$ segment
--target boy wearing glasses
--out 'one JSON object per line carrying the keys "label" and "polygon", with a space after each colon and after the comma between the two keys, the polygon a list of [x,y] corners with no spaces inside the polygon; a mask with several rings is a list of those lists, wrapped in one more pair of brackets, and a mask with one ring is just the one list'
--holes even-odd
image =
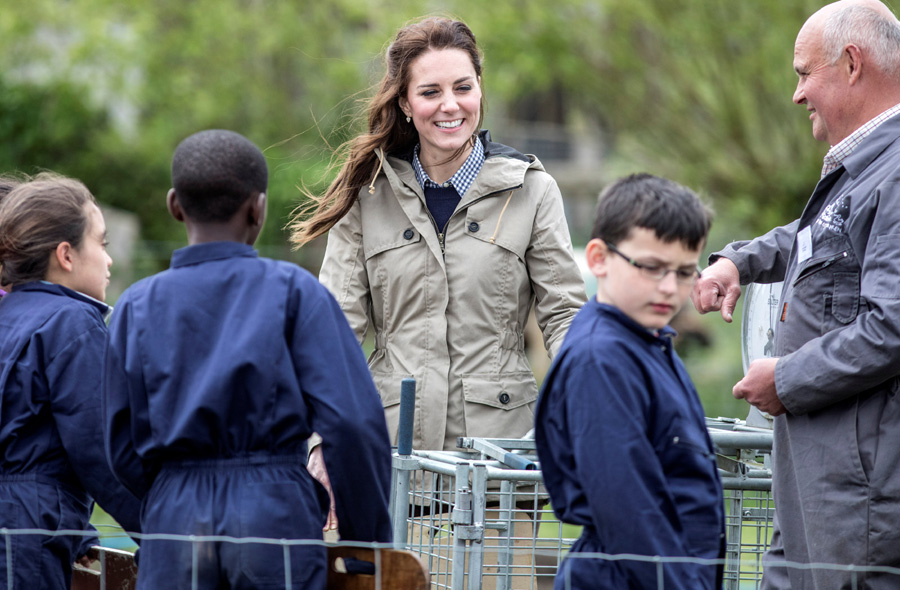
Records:
{"label": "boy wearing glasses", "polygon": [[[711,213],[691,190],[663,178],[642,174],[620,179],[603,192],[586,256],[589,266],[598,281],[597,298],[587,303],[576,317],[545,380],[536,413],[536,442],[544,480],[559,520],[582,526],[584,531],[561,566],[555,582],[556,589],[597,588],[628,588],[705,589],[722,588],[722,565],[653,561],[653,556],[715,560],[724,558],[724,503],[714,452],[698,395],[672,345],[673,331],[667,324],[685,302],[699,273],[697,265],[711,222]],[[630,554],[629,558],[613,560],[594,556],[579,558],[578,553],[615,555]]]}

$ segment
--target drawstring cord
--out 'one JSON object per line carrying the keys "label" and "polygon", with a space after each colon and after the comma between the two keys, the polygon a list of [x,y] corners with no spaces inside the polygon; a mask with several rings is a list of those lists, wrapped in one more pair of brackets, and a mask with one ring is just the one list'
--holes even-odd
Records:
{"label": "drawstring cord", "polygon": [[496,236],[497,236],[503,216],[511,200],[514,191],[511,190],[508,195],[508,197],[501,212],[496,225],[494,233],[490,239],[490,243],[494,244]]}
{"label": "drawstring cord", "polygon": [[[375,190],[374,185],[376,180],[382,169],[383,165],[384,157],[384,153],[381,149],[381,156],[378,160],[378,166],[376,171],[369,186],[369,191],[368,189],[369,194],[374,194]],[[376,153],[377,156],[377,150]]]}

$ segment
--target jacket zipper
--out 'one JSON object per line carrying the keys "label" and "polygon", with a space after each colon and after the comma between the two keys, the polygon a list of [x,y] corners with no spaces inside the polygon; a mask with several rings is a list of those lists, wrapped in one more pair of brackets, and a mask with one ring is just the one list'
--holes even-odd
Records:
{"label": "jacket zipper", "polygon": [[[445,255],[445,231],[450,221],[460,210],[459,209],[453,212],[444,227],[445,228],[438,228],[436,222],[428,209],[426,203],[426,210],[434,228],[436,231],[438,236],[440,248],[442,255]],[[509,191],[518,190],[524,185],[522,184],[516,186],[492,192],[484,195],[468,203],[465,208],[467,208],[479,202],[484,199]]]}
{"label": "jacket zipper", "polygon": [[[426,204],[425,209],[431,223],[437,234],[439,242],[440,249],[443,257],[445,253],[445,236],[446,224],[443,229],[437,227],[437,223],[428,209]],[[447,223],[449,225],[449,218]]]}
{"label": "jacket zipper", "polygon": [[794,286],[801,280],[830,266],[839,260],[849,257],[849,253],[845,250],[827,259],[823,262],[815,265],[811,265],[805,268],[796,278],[793,283]]}

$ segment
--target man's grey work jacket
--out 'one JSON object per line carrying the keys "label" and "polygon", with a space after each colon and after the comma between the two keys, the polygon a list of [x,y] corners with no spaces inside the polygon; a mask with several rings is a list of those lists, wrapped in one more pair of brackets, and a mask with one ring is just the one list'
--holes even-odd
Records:
{"label": "man's grey work jacket", "polygon": [[[723,255],[736,263],[742,284],[784,281],[775,332],[776,390],[788,413],[775,419],[774,478],[776,529],[772,558],[811,563],[829,563],[900,566],[900,398],[897,394],[900,371],[900,116],[879,125],[839,167],[821,179],[799,219],[748,242],[735,242],[711,257],[711,262]],[[850,588],[850,574],[836,571],[768,568],[766,587],[801,589]],[[872,589],[900,587],[900,577],[870,574],[858,577]],[[812,251],[799,256],[807,232]]]}

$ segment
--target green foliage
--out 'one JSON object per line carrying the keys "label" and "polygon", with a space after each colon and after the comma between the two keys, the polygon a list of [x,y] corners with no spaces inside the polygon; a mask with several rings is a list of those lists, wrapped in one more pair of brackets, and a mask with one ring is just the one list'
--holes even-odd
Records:
{"label": "green foliage", "polygon": [[386,13],[396,28],[403,21],[396,14],[442,13],[458,16],[470,24],[485,52],[485,90],[490,101],[489,111],[550,91],[562,94],[568,123],[582,119],[598,121],[610,146],[605,169],[609,178],[640,168],[670,177],[707,193],[747,237],[796,218],[812,189],[826,146],[815,143],[805,112],[790,101],[797,80],[792,68],[793,41],[801,25],[822,3],[816,0],[760,0],[743,4],[727,0],[692,0],[677,3],[666,0],[529,0],[485,3],[478,0],[455,0],[438,3],[409,0],[386,3],[394,10],[377,10],[375,29],[393,31],[383,20]]}
{"label": "green foliage", "polygon": [[[717,249],[725,240],[751,236],[797,217],[818,175],[825,146],[814,143],[804,110],[790,102],[796,80],[791,63],[795,33],[822,0],[685,0],[521,0],[514,2],[471,0],[335,0],[324,2],[257,0],[30,0],[5,6],[0,29],[0,171],[51,169],[83,179],[101,201],[137,213],[151,261],[146,271],[166,264],[171,247],[184,242],[182,229],[168,218],[164,205],[171,153],[180,140],[201,128],[224,127],[243,133],[264,149],[270,165],[269,220],[259,245],[266,255],[293,259],[315,271],[322,248],[315,243],[291,254],[283,228],[301,197],[300,185],[319,192],[329,180],[328,164],[335,148],[359,129],[361,103],[382,73],[381,53],[400,25],[428,13],[462,17],[474,31],[485,53],[484,86],[491,115],[548,95],[558,98],[560,111],[537,119],[569,125],[595,124],[603,131],[607,157],[596,165],[605,180],[639,169],[667,176],[698,189],[712,199],[719,213],[709,245]],[[734,378],[730,369],[717,372],[715,388]],[[713,358],[708,363],[739,362],[739,352]],[[731,327],[728,340],[737,342],[737,327]]]}
{"label": "green foliage", "polygon": [[798,216],[821,166],[822,146],[815,145],[803,110],[790,102],[796,79],[792,69],[793,42],[801,24],[817,7],[814,2],[771,0],[737,3],[726,0],[695,0],[685,3],[608,0],[602,23],[594,33],[594,43],[586,37],[571,45],[594,75],[584,76],[586,92],[580,95],[582,108],[597,111],[604,126],[615,140],[621,158],[704,191],[733,210],[732,214],[749,223],[748,236]]}
{"label": "green foliage", "polygon": [[[281,226],[298,199],[297,184],[324,185],[323,170],[334,148],[358,128],[358,103],[381,73],[380,53],[398,27],[424,14],[451,14],[469,22],[486,52],[484,85],[494,111],[539,93],[560,92],[568,118],[599,121],[612,147],[608,174],[639,168],[664,174],[707,192],[739,221],[751,223],[750,234],[795,217],[807,195],[823,149],[811,140],[808,121],[790,101],[794,80],[791,64],[793,38],[805,18],[818,7],[812,0],[739,2],[727,0],[695,0],[679,3],[662,0],[523,0],[519,2],[384,0],[370,4],[349,0],[318,3],[254,0],[160,0],[156,2],[100,0],[35,0],[9,7],[0,26],[0,58],[7,86],[24,81],[67,80],[70,88],[82,87],[86,105],[118,114],[100,128],[76,107],[66,122],[80,121],[96,160],[109,162],[109,184],[115,183],[117,195],[108,200],[139,213],[150,239],[170,239],[173,235],[158,196],[166,191],[168,156],[181,138],[201,128],[226,127],[242,132],[262,146],[273,164],[272,216]],[[60,167],[60,157],[50,149],[41,159],[44,167]],[[285,236],[275,229],[263,238],[274,245]]]}
{"label": "green foliage", "polygon": [[64,82],[49,87],[11,86],[0,80],[0,137],[4,138],[0,145],[0,162],[6,163],[5,170],[12,169],[27,173],[35,173],[43,169],[43,162],[53,161],[60,172],[76,169],[83,163],[84,155],[95,138],[85,131],[101,128],[107,124],[104,116],[85,105],[77,88]]}

